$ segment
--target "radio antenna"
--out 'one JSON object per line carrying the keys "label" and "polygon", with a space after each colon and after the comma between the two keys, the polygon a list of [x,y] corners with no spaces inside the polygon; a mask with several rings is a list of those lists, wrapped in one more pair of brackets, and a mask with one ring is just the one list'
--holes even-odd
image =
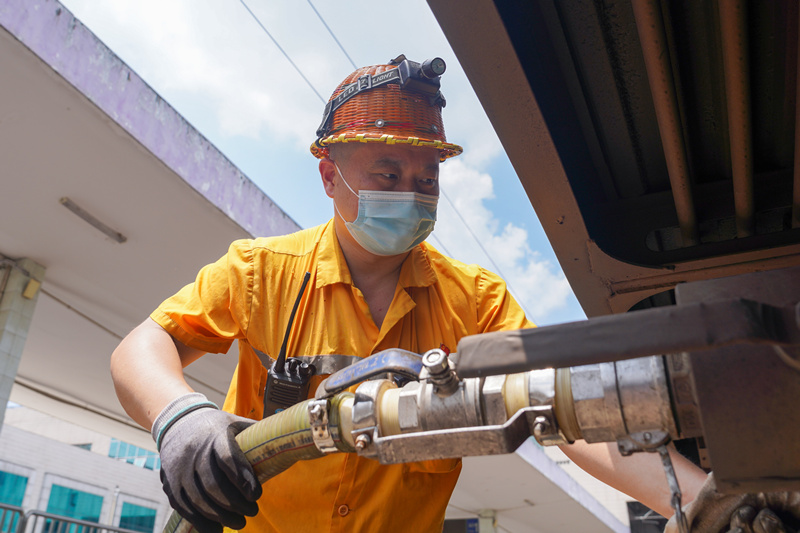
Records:
{"label": "radio antenna", "polygon": [[310,272],[306,272],[298,295],[291,312],[282,345],[277,359],[274,365],[274,370],[278,373],[283,373],[285,365],[287,345],[289,337],[295,317],[296,313],[310,277]]}

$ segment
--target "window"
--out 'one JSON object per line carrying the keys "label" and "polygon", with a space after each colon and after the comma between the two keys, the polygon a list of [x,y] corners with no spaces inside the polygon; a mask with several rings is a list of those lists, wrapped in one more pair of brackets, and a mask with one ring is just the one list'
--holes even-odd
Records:
{"label": "window", "polygon": [[[28,480],[27,477],[5,472],[0,470],[0,503],[16,506],[20,507],[22,505]],[[0,533],[6,533],[16,531],[18,518],[18,515],[7,512],[2,514],[2,520],[0,520]]]}
{"label": "window", "polygon": [[144,533],[152,533],[154,529],[156,514],[156,510],[146,507],[133,504],[127,502],[123,502],[119,525],[120,527]]}
{"label": "window", "polygon": [[109,449],[109,457],[116,458],[137,466],[152,470],[158,470],[160,467],[160,459],[157,453],[120,441],[116,439],[112,439],[111,445]]}
{"label": "window", "polygon": [[17,506],[22,506],[28,479],[27,477],[13,474],[4,471],[0,471],[0,503]]}
{"label": "window", "polygon": [[[46,512],[66,517],[93,522],[99,522],[103,501],[101,496],[53,484],[51,490]],[[63,526],[51,520],[47,520],[44,531],[48,533],[53,530],[62,533],[73,533],[79,529],[77,526],[72,525],[65,530]]]}

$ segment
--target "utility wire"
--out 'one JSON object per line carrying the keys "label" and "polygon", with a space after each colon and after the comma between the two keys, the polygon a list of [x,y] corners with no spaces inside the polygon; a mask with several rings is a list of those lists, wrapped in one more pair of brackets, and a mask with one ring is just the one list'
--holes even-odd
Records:
{"label": "utility wire", "polygon": [[452,255],[444,245],[440,239],[435,235],[435,233],[430,234],[431,238],[435,239],[438,244],[439,248],[440,248],[444,251],[446,255],[452,257]]}
{"label": "utility wire", "polygon": [[312,0],[307,0],[309,5],[318,17],[322,23],[328,31],[333,39],[350,62],[354,69],[358,68],[352,59],[346,51],[343,46],[335,35],[319,12],[317,10],[311,1]]}
{"label": "utility wire", "polygon": [[[440,192],[451,206],[454,210],[461,221],[480,248],[495,268],[497,273],[504,279],[506,284],[511,292],[518,294],[511,284],[510,280],[504,275],[502,271],[489,254],[481,242],[467,223],[466,221],[444,190],[440,188]],[[527,316],[531,318],[530,314],[522,303],[521,298],[517,301]]]}
{"label": "utility wire", "polygon": [[290,63],[307,84],[318,97],[323,104],[327,103],[324,99],[303,73],[279,44],[254,13],[250,9],[244,1],[245,0],[240,0],[241,3],[256,22],[272,41],[284,56]]}

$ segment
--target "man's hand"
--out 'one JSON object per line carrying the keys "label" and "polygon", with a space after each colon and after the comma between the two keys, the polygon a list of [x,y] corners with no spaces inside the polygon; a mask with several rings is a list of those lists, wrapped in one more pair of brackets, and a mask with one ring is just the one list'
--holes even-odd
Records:
{"label": "man's hand", "polygon": [[[684,508],[690,531],[700,533],[796,533],[800,520],[800,492],[779,492],[747,494],[724,495],[717,492],[713,476],[711,473],[696,498]],[[678,533],[678,526],[674,516],[666,526],[664,533]]]}
{"label": "man's hand", "polygon": [[262,491],[254,471],[236,442],[234,436],[255,422],[217,409],[200,394],[192,393],[177,399],[164,409],[153,424],[153,434],[161,453],[161,478],[164,490],[173,509],[192,524],[201,533],[221,533],[223,525],[236,530],[245,527],[245,516],[255,516],[258,511],[257,501]]}

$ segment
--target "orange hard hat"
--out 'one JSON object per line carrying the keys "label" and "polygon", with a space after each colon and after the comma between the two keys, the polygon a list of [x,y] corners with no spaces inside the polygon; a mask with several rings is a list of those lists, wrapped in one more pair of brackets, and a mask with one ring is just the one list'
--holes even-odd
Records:
{"label": "orange hard hat", "polygon": [[446,141],[441,112],[446,102],[439,89],[441,75],[445,69],[445,62],[439,57],[420,63],[411,62],[402,55],[386,64],[363,67],[350,74],[335,90],[326,106],[322,122],[317,131],[317,139],[311,147],[312,154],[318,158],[328,157],[330,144],[357,142],[365,143],[377,142],[437,148],[440,152],[440,161],[458,155],[463,151],[462,147]]}

